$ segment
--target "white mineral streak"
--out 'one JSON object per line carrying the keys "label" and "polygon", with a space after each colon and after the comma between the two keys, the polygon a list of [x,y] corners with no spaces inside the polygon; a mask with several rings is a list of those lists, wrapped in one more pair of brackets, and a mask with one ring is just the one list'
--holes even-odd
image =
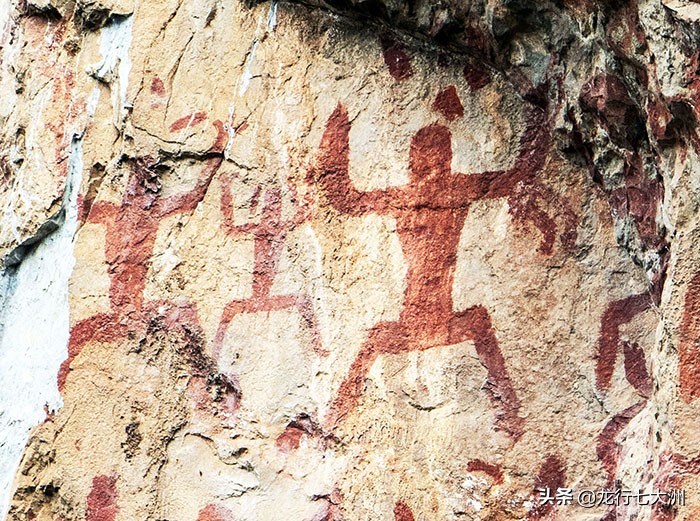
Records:
{"label": "white mineral streak", "polygon": [[[68,284],[75,262],[73,251],[78,219],[78,194],[82,177],[82,136],[75,135],[71,143],[68,162],[68,173],[61,207],[65,217],[58,229],[39,243],[12,273],[8,271],[0,276],[0,373],[0,481],[0,514],[4,517],[9,506],[14,476],[31,429],[45,419],[47,412],[56,412],[63,404],[57,385],[57,375],[61,364],[67,357],[67,348],[69,337]],[[132,18],[126,17],[114,21],[102,29],[100,49],[104,60],[93,71],[97,80],[110,82],[115,79],[114,72],[118,70],[120,107],[125,107],[129,73],[131,66],[128,52],[131,41]],[[88,98],[85,111],[93,117],[101,93],[96,85]],[[11,215],[2,215],[3,223],[12,223]],[[21,198],[23,193],[20,185],[18,193]]]}
{"label": "white mineral streak", "polygon": [[[253,77],[252,66],[255,61],[256,52],[259,42],[264,35],[261,34],[262,22],[262,18],[260,18],[257,25],[254,38],[246,59],[243,73],[236,83],[234,98],[231,102],[229,108],[229,119],[225,127],[228,135],[227,143],[224,149],[224,156],[226,160],[230,160],[230,151],[236,133],[235,118],[236,97],[243,97],[249,88],[250,82]],[[273,32],[277,23],[277,2],[273,1],[268,11],[265,34]]]}
{"label": "white mineral streak", "polygon": [[277,15],[278,1],[274,0],[271,3],[267,21],[267,31],[270,32],[274,31],[277,23]]}
{"label": "white mineral streak", "polygon": [[56,411],[63,405],[57,386],[57,374],[62,361],[66,359],[69,334],[68,282],[75,262],[73,254],[73,240],[77,227],[77,201],[82,172],[82,138],[75,138],[70,147],[68,174],[62,203],[65,219],[57,230],[39,243],[23,260],[14,273],[5,273],[0,284],[3,296],[0,312],[0,472],[0,513],[5,516],[9,504],[13,478],[29,436],[30,429],[44,420],[48,411]]}
{"label": "white mineral streak", "polygon": [[126,99],[128,84],[128,78],[131,67],[131,62],[129,56],[129,49],[131,44],[133,21],[132,15],[115,19],[101,30],[100,50],[103,57],[102,62],[94,67],[93,76],[102,81],[110,83],[114,80],[114,73],[118,72],[119,84],[119,98],[122,108],[128,103]]}

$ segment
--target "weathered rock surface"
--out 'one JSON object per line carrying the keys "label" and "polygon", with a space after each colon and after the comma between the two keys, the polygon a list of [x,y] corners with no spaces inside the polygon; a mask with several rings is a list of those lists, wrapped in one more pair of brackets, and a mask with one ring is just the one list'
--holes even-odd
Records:
{"label": "weathered rock surface", "polygon": [[[248,3],[231,0],[136,2],[125,0],[6,0],[0,3],[0,292],[0,511],[11,520],[299,521],[588,519],[691,520],[700,518],[700,343],[700,204],[698,113],[699,9],[695,2],[648,0],[629,2],[415,1]],[[685,490],[686,504],[541,504],[541,488],[602,491],[616,487],[637,492]]]}

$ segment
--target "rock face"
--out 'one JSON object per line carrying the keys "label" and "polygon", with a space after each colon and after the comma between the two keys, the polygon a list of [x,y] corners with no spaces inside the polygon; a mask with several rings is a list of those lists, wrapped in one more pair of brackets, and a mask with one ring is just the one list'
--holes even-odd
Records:
{"label": "rock face", "polygon": [[[246,3],[235,0],[139,2],[111,0],[6,0],[0,4],[0,292],[0,514],[11,520],[364,521],[579,519],[691,520],[700,518],[700,250],[694,246],[700,230],[699,109],[700,7],[682,0],[621,2],[417,1]],[[603,489],[670,493],[661,500],[603,500]],[[572,489],[573,501],[545,501],[560,488]],[[593,504],[580,504],[585,490],[599,492]]]}

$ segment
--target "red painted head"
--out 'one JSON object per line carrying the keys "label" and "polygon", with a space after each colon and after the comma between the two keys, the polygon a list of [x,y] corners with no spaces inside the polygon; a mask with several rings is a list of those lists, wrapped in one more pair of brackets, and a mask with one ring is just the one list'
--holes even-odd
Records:
{"label": "red painted head", "polygon": [[451,138],[451,132],[444,126],[434,123],[419,130],[412,139],[410,150],[410,167],[412,179],[417,180],[450,174],[452,157]]}

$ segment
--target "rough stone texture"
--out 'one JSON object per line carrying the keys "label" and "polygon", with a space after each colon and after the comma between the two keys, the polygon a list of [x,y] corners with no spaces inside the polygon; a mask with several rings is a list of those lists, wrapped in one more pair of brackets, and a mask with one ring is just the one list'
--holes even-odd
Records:
{"label": "rough stone texture", "polygon": [[[526,2],[510,1],[249,3],[227,0],[141,2],[102,0],[0,0],[0,254],[3,270],[0,286],[0,511],[12,520],[296,521],[589,519],[686,520],[700,519],[700,340],[699,154],[700,7],[680,0]],[[681,507],[539,505],[537,487],[595,489],[616,486],[633,490],[685,489],[687,504]]]}

